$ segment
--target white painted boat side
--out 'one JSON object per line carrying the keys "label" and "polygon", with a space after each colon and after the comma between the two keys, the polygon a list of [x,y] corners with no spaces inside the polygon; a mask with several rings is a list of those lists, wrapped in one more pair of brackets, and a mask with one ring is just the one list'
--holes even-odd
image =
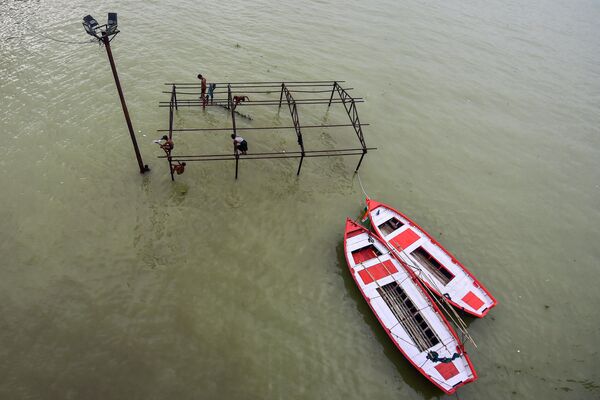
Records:
{"label": "white painted boat side", "polygon": [[[428,285],[437,295],[444,295],[449,298],[454,305],[473,315],[480,317],[484,316],[490,309],[496,305],[496,301],[479,281],[451,256],[449,252],[438,244],[420,227],[403,215],[384,204],[375,202],[375,206],[368,211],[374,231],[394,250],[395,254],[410,266],[424,283]],[[420,247],[426,251],[449,271],[454,277],[446,284],[433,274],[428,271],[412,253]],[[404,248],[400,248],[392,243],[393,239],[409,230],[419,238]],[[401,227],[385,235],[381,230],[380,226],[393,217],[404,223]],[[465,296],[474,296],[483,303],[476,308],[464,300]]]}
{"label": "white painted boat side", "polygon": [[[431,381],[447,393],[451,393],[459,386],[469,381],[475,380],[476,376],[467,355],[460,350],[462,346],[446,320],[432,304],[433,300],[417,282],[416,277],[406,270],[402,264],[391,255],[388,249],[381,240],[365,231],[355,236],[346,239],[345,246],[346,257],[351,272],[356,283],[382,325],[395,344],[412,364]],[[421,351],[380,295],[377,289],[395,281],[405,292],[420,312],[440,341],[434,346]],[[455,353],[460,353],[460,357],[452,361],[458,372],[449,379],[445,379],[435,367],[441,363],[427,359],[427,355],[432,351],[437,352],[440,358],[445,357],[452,358]],[[387,261],[391,262],[397,272],[388,275],[379,279],[368,282],[363,281],[360,272]],[[372,244],[382,255],[359,263],[354,262],[353,252]],[[367,273],[368,280],[374,278]],[[393,272],[386,268],[385,272]]]}

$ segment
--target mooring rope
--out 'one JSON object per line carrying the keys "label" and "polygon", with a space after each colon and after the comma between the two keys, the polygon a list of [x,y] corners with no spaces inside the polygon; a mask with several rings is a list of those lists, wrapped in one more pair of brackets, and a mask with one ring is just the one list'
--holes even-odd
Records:
{"label": "mooring rope", "polygon": [[365,197],[369,199],[370,197],[366,192],[362,183],[362,181],[360,175],[358,171],[356,171],[356,175],[357,175],[360,186],[362,191],[365,196]]}

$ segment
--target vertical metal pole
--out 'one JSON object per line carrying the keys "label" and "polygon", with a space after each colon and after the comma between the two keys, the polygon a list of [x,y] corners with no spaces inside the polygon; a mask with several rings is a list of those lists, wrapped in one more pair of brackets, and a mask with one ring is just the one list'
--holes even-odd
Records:
{"label": "vertical metal pole", "polygon": [[[237,135],[235,117],[235,112],[232,95],[231,89],[231,85],[229,83],[228,85],[228,102],[230,107],[232,120],[233,133],[236,137]],[[233,145],[236,164],[235,167],[235,177],[236,181],[238,179],[239,161],[239,154],[236,149],[235,141],[234,140]]]}
{"label": "vertical metal pole", "polygon": [[301,175],[300,174],[301,169],[304,156],[304,152],[302,152],[302,153],[299,165],[297,172],[297,176]]}
{"label": "vertical metal pole", "polygon": [[[235,174],[235,178],[237,181],[238,177],[238,173],[239,159],[239,155],[236,150],[235,155],[236,165]],[[234,147],[235,149],[235,145],[234,143]]]}
{"label": "vertical metal pole", "polygon": [[279,108],[281,108],[283,95],[284,91],[284,88],[285,86],[283,82],[281,85],[281,90],[279,104]]}
{"label": "vertical metal pole", "polygon": [[144,164],[140,153],[135,135],[130,118],[124,96],[120,83],[110,46],[108,34],[103,33],[102,40],[104,44],[109,60],[115,82],[124,114],[134,149],[139,167],[140,173],[144,173],[150,170],[148,166]]}
{"label": "vertical metal pole", "polygon": [[169,122],[169,139],[172,139],[173,121],[173,106],[171,103],[170,107]]}
{"label": "vertical metal pole", "polygon": [[172,165],[172,159],[170,155],[167,158],[167,159],[169,163],[169,169],[172,181],[174,181],[174,175]]}
{"label": "vertical metal pole", "polygon": [[364,148],[363,150],[363,154],[362,154],[358,164],[355,170],[355,173],[358,172],[359,169],[364,157],[367,152]]}
{"label": "vertical metal pole", "polygon": [[176,93],[176,87],[177,86],[173,85],[173,95],[174,99],[175,109],[178,110],[177,96]]}
{"label": "vertical metal pole", "polygon": [[232,98],[231,87],[229,83],[228,86],[228,107],[231,108],[232,106]]}
{"label": "vertical metal pole", "polygon": [[[233,133],[237,136],[236,126],[235,115],[235,107],[232,100],[230,100],[230,106],[232,119]],[[231,96],[231,91],[230,94],[230,99],[232,99]]]}
{"label": "vertical metal pole", "polygon": [[332,91],[329,102],[328,107],[329,108],[331,104],[336,87],[337,83],[337,82],[334,81],[332,89]]}

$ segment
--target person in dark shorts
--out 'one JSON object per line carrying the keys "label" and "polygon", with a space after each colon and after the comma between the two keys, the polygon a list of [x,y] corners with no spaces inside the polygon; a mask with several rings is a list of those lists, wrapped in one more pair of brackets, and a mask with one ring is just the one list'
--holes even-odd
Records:
{"label": "person in dark shorts", "polygon": [[177,173],[177,175],[180,175],[184,173],[186,164],[185,162],[179,162],[178,160],[178,163],[174,165],[171,165],[172,173]]}
{"label": "person in dark shorts", "polygon": [[239,151],[242,155],[246,155],[247,153],[248,148],[248,144],[246,140],[240,136],[236,136],[235,134],[231,134],[231,137],[233,140],[234,147],[237,155]]}

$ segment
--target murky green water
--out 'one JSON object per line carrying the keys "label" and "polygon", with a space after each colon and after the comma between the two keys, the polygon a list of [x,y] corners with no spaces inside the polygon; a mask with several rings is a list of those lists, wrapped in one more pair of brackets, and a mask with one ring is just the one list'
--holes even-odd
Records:
{"label": "murky green water", "polygon": [[[74,2],[43,1],[0,1],[0,188],[0,398],[5,399],[383,399],[444,397],[402,358],[379,326],[347,273],[342,248],[344,218],[360,214],[363,196],[353,171],[357,159],[307,159],[298,179],[294,160],[243,162],[237,183],[231,162],[194,164],[173,184],[152,140],[167,123],[167,111],[157,107],[165,81],[192,81],[199,71],[214,81],[239,81],[343,79],[368,101],[359,108],[368,145],[380,148],[366,157],[360,173],[368,195],[402,209],[435,236],[486,284],[501,303],[484,320],[467,320],[478,347],[470,352],[480,380],[459,390],[459,398],[587,399],[600,397],[599,313],[600,135],[600,6],[596,1],[451,2],[233,2],[199,5],[195,2]],[[153,172],[139,176],[103,47],[54,42],[87,40],[79,21],[90,12],[103,21],[106,11],[119,11],[121,32],[112,46],[144,159]],[[176,150],[198,153],[230,151],[230,141],[223,135],[185,133],[176,137]],[[179,110],[175,123],[177,127],[228,126],[223,110]],[[352,131],[306,132],[306,143],[312,147],[355,146]],[[253,150],[295,149],[293,137],[257,132],[244,134]],[[345,122],[343,113],[315,106],[301,108],[301,123]],[[255,126],[290,122],[287,113],[247,108]]]}

